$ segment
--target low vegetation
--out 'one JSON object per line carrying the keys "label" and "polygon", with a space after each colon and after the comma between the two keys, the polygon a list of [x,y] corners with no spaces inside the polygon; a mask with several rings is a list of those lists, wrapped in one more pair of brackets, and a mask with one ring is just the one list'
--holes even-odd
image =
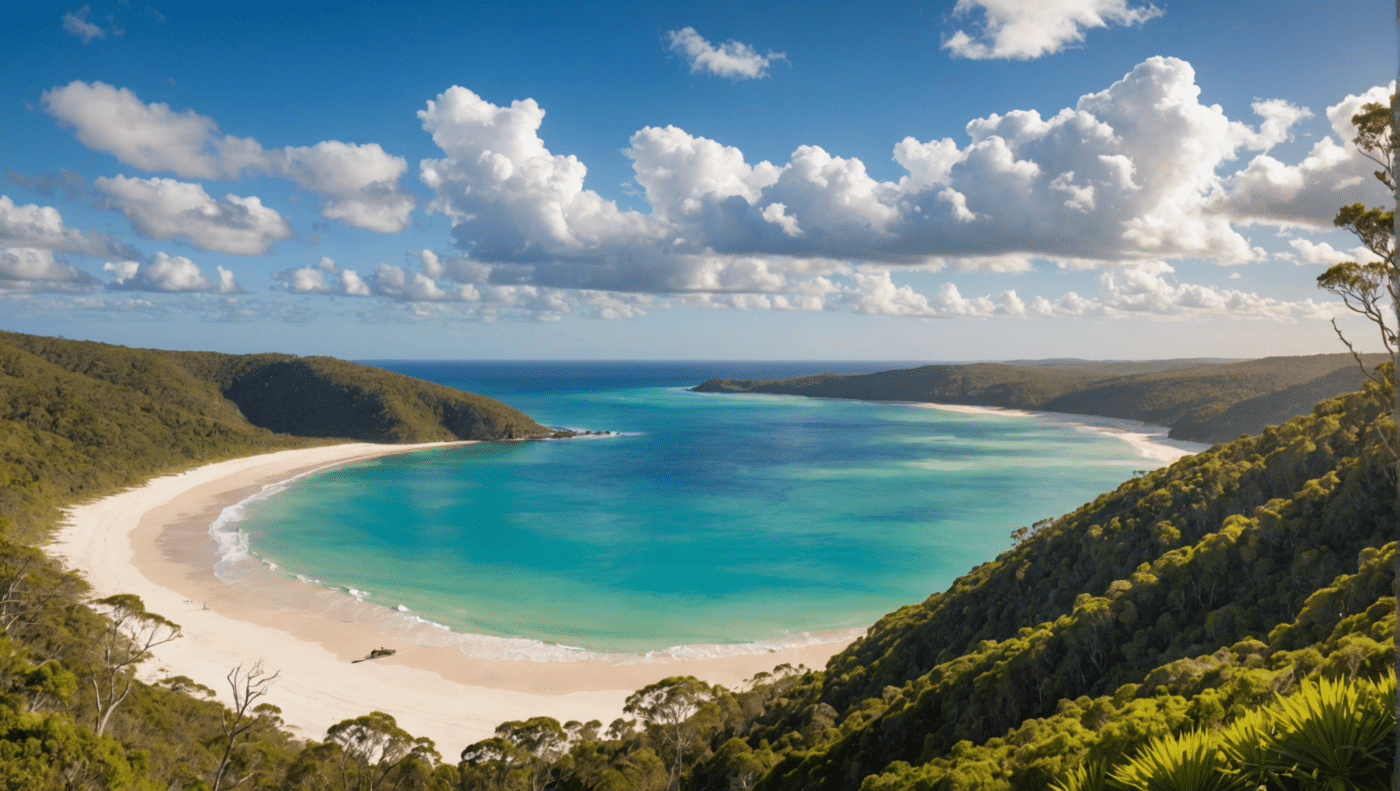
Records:
{"label": "low vegetation", "polygon": [[[1225,442],[1306,413],[1316,402],[1359,389],[1366,378],[1350,354],[1334,354],[1299,357],[1276,357],[1250,361],[1184,360],[1133,362],[1097,362],[1069,360],[1022,364],[933,365],[861,375],[825,373],[780,380],[710,380],[695,387],[695,391],[772,393],[880,401],[926,402],[1036,410],[1129,419],[1171,428],[1172,438],[1211,443]],[[1371,366],[1389,357],[1369,354],[1364,360]]]}
{"label": "low vegetation", "polygon": [[[19,789],[505,789],[516,790],[832,789],[1357,788],[1384,787],[1394,742],[1394,463],[1377,438],[1394,430],[1378,385],[1318,403],[1308,414],[1131,480],[1071,513],[1016,531],[1017,545],[926,600],[892,612],[822,669],[779,667],[732,691],[687,676],[658,681],[628,698],[625,717],[607,725],[536,718],[500,724],[494,736],[448,756],[380,711],[345,720],[309,743],[292,739],[263,697],[276,668],[229,668],[232,709],[211,700],[212,691],[181,676],[143,685],[131,670],[178,627],[127,595],[90,602],[84,582],[28,543],[52,525],[60,507],[178,467],[248,452],[325,441],[282,435],[256,423],[234,397],[266,366],[225,356],[159,353],[0,335],[1,512],[6,530],[0,548],[0,787]],[[326,381],[295,392],[383,392],[348,368],[267,358]],[[411,404],[431,404],[435,391],[425,387]]]}

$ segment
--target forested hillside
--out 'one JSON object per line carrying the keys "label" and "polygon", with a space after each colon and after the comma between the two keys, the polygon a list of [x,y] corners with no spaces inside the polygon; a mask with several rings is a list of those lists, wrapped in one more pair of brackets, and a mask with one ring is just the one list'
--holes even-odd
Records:
{"label": "forested hillside", "polygon": [[[1018,546],[958,580],[946,591],[892,613],[819,672],[779,673],[738,692],[709,687],[693,679],[670,679],[633,696],[635,723],[619,721],[601,735],[578,727],[558,731],[547,761],[531,752],[551,723],[535,721],[505,724],[498,738],[469,748],[458,771],[467,788],[504,788],[540,776],[562,788],[955,789],[1041,789],[1059,781],[1070,788],[1102,788],[1074,773],[1086,767],[1126,773],[1123,764],[1164,737],[1210,740],[1238,731],[1260,761],[1220,761],[1216,779],[1293,789],[1316,767],[1280,758],[1291,743],[1316,738],[1317,723],[1287,714],[1326,693],[1344,697],[1355,716],[1378,724],[1360,749],[1344,748],[1352,788],[1387,787],[1394,736],[1393,694],[1394,464],[1381,448],[1377,431],[1394,431],[1374,388],[1321,403],[1307,415],[1135,479],[1066,516],[1015,531]],[[1347,681],[1345,693],[1315,686],[1319,679]]]}
{"label": "forested hillside", "polygon": [[114,491],[156,475],[197,464],[256,452],[318,444],[315,438],[400,443],[466,439],[515,439],[555,435],[517,410],[493,400],[391,372],[328,358],[299,358],[286,355],[235,355],[149,350],[0,332],[0,520],[9,520],[12,537],[37,540],[41,524],[52,523],[58,505]]}
{"label": "forested hillside", "polygon": [[[703,392],[757,392],[882,401],[928,402],[1035,410],[1131,419],[1171,428],[1172,438],[1212,443],[1228,441],[1245,434],[1252,434],[1306,412],[1318,401],[1359,389],[1365,379],[1354,359],[1346,353],[1297,357],[1277,357],[1248,361],[1181,360],[1134,362],[1051,361],[1017,364],[934,365],[866,374],[819,374],[783,380],[709,380],[692,389]],[[1369,366],[1388,359],[1383,355],[1366,356]]]}
{"label": "forested hillside", "polygon": [[[665,679],[632,695],[625,720],[561,724],[546,717],[501,724],[496,736],[449,756],[398,728],[388,715],[369,712],[331,727],[322,741],[299,743],[281,730],[276,709],[260,705],[258,668],[230,668],[242,704],[235,712],[208,700],[208,691],[181,677],[148,687],[131,676],[146,647],[179,629],[129,596],[87,602],[82,580],[16,539],[20,525],[38,533],[56,508],[164,470],[214,458],[314,441],[277,435],[252,423],[229,391],[258,393],[256,372],[298,360],[279,356],[243,369],[224,356],[166,354],[3,336],[0,353],[0,392],[5,392],[3,501],[10,528],[0,551],[0,787],[20,789],[509,789],[513,791],[712,789],[1093,789],[1109,774],[1128,788],[1151,788],[1159,764],[1199,757],[1215,780],[1251,788],[1386,788],[1394,742],[1394,465],[1378,438],[1394,429],[1375,387],[1319,403],[1309,414],[1129,481],[1072,513],[1014,531],[1017,545],[928,599],[891,613],[823,669],[778,668],[733,691],[688,678]],[[304,375],[325,378],[329,388],[373,390],[349,370],[307,362]],[[1327,755],[1297,747],[1340,737]]]}

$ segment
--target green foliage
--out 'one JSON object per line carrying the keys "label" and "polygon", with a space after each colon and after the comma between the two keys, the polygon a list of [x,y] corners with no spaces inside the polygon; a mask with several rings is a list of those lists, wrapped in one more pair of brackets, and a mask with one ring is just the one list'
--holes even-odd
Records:
{"label": "green foliage", "polygon": [[1390,762],[1396,737],[1395,702],[1395,676],[1387,675],[1383,683],[1337,681],[1328,679],[1305,683],[1297,693],[1280,701],[1272,710],[1272,737],[1270,748],[1278,757],[1277,772],[1318,787],[1352,789],[1382,787],[1390,775]]}
{"label": "green foliage", "polygon": [[[707,392],[759,392],[870,400],[930,402],[1029,409],[1130,419],[1171,427],[1173,438],[1212,442],[1228,441],[1307,412],[1314,403],[1360,388],[1363,378],[1348,355],[1333,354],[1302,357],[1279,357],[1243,362],[1215,360],[1181,360],[1134,363],[1100,363],[1076,361],[1029,365],[995,364],[939,365],[861,375],[821,374],[781,380],[710,380],[692,389]],[[1373,364],[1386,358],[1380,355],[1368,355]]]}
{"label": "green foliage", "polygon": [[1238,780],[1226,772],[1224,758],[1216,741],[1211,735],[1197,729],[1180,736],[1168,736],[1155,739],[1134,756],[1112,771],[1111,780],[1119,787],[1136,791],[1226,791],[1243,786]]}
{"label": "green foliage", "polygon": [[638,716],[648,726],[648,732],[670,758],[669,789],[677,788],[689,749],[699,741],[702,733],[718,715],[719,709],[715,701],[717,689],[692,676],[665,678],[629,695],[625,703],[624,712]]}
{"label": "green foliage", "polygon": [[[1378,386],[1318,404],[1310,414],[1131,480],[1071,513],[1016,532],[1017,546],[924,601],[892,612],[821,671],[782,666],[732,691],[688,677],[667,678],[627,698],[628,721],[561,724],[547,716],[507,722],[452,764],[441,764],[433,746],[379,712],[338,723],[322,742],[298,743],[282,730],[276,710],[248,699],[263,676],[229,674],[244,697],[234,713],[209,699],[212,691],[181,677],[148,687],[130,673],[150,638],[178,628],[128,595],[86,605],[82,580],[13,538],[39,535],[60,506],[193,463],[310,442],[275,434],[256,417],[279,412],[268,387],[357,415],[356,424],[403,438],[460,425],[438,391],[318,358],[161,353],[0,334],[0,517],[11,524],[0,551],[0,786],[210,789],[612,791],[679,789],[1068,789],[1195,787],[1363,787],[1390,771],[1394,684],[1385,674],[1395,655],[1393,462],[1375,440],[1392,427]],[[977,397],[1060,399],[1045,382],[1106,382],[1095,397],[1125,409],[1209,409],[1255,387],[1284,363],[1264,361],[1243,369],[1196,361],[1181,366],[1061,365],[1037,379],[988,366],[949,379]],[[1221,374],[1194,407],[1177,390],[1192,370]],[[346,435],[314,410],[282,409],[302,431]],[[472,423],[509,435],[510,415]],[[926,374],[891,373],[912,387]]]}
{"label": "green foliage", "polygon": [[114,790],[153,791],[158,787],[146,778],[138,756],[130,755],[113,739],[97,736],[62,713],[35,714],[21,712],[0,704],[0,788],[30,791],[44,791],[48,789],[94,787]]}
{"label": "green foliage", "polygon": [[1105,791],[1108,787],[1107,764],[1102,761],[1093,761],[1071,769],[1064,779],[1049,786],[1053,791]]}
{"label": "green foliage", "polygon": [[300,752],[287,774],[290,784],[306,788],[327,788],[342,791],[378,791],[382,789],[423,788],[429,781],[440,758],[432,741],[424,737],[416,738],[399,727],[391,715],[376,711],[364,716],[345,720],[330,727],[324,743],[312,743]]}
{"label": "green foliage", "polygon": [[[1382,682],[1330,680],[1307,681],[1290,697],[1278,696],[1273,706],[1248,712],[1220,732],[1197,730],[1156,738],[1110,769],[1110,786],[1139,791],[1217,790],[1266,788],[1376,789],[1385,787],[1390,775],[1391,751],[1396,735],[1394,674],[1387,674]],[[1084,779],[1099,770],[1079,767],[1057,788],[1085,788]]]}
{"label": "green foliage", "polygon": [[540,438],[556,434],[515,409],[494,400],[392,372],[327,357],[300,358],[277,354],[236,356],[213,353],[165,352],[161,353],[202,380],[215,384],[252,424],[280,433],[311,437],[343,438],[374,442],[405,443],[458,440],[490,440]]}
{"label": "green foliage", "polygon": [[[325,744],[304,749],[283,731],[276,707],[250,704],[235,713],[207,699],[213,691],[181,677],[153,687],[136,680],[134,669],[157,644],[178,634],[179,627],[127,593],[85,603],[86,583],[25,542],[40,540],[57,521],[60,508],[117,491],[163,473],[253,453],[323,444],[327,441],[275,433],[294,430],[306,435],[386,441],[516,438],[550,435],[528,418],[497,402],[375,369],[334,360],[270,355],[246,357],[153,351],[0,332],[0,788],[159,788],[282,789],[294,782],[317,788],[317,778],[332,777],[333,788],[370,778],[370,787],[456,788],[455,766],[439,773],[431,745],[394,729],[392,722],[352,723]],[[388,741],[372,760],[363,758],[372,736],[351,736],[376,729]],[[405,738],[409,748],[384,773],[381,766]],[[332,421],[316,416],[326,408],[340,410]]]}
{"label": "green foliage", "polygon": [[254,453],[320,444],[330,438],[392,443],[533,438],[559,435],[500,402],[383,370],[329,358],[157,351],[0,332],[0,526],[8,525],[8,535],[21,541],[38,541],[57,520],[58,506],[108,494],[158,475],[200,464]]}

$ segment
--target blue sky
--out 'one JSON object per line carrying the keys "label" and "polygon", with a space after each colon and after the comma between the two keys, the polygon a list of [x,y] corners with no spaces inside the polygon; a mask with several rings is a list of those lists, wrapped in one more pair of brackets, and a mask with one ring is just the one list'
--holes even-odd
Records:
{"label": "blue sky", "polygon": [[1329,227],[1338,205],[1387,198],[1349,142],[1349,114],[1388,93],[1397,68],[1393,9],[1387,2],[1139,2],[1135,0],[974,0],[916,3],[503,3],[493,4],[243,3],[236,7],[132,2],[36,3],[0,12],[7,46],[0,54],[0,147],[8,173],[0,183],[0,328],[132,345],[386,358],[911,359],[1238,357],[1339,351],[1328,322],[1338,308],[1313,282],[1327,264],[1357,257],[1355,240]]}

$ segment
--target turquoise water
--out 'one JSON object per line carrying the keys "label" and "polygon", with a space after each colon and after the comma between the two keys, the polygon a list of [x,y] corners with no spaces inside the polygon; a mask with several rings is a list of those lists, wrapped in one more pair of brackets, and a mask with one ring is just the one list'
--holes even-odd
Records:
{"label": "turquoise water", "polygon": [[1124,481],[1134,468],[1152,466],[1122,440],[1026,416],[962,414],[914,406],[780,396],[700,394],[683,389],[714,375],[789,375],[833,368],[829,363],[747,370],[755,364],[608,365],[472,363],[379,363],[414,375],[503,399],[548,425],[619,432],[604,438],[480,445],[416,453],[328,470],[295,483],[277,495],[248,505],[243,524],[253,552],[282,571],[369,593],[364,600],[406,610],[459,632],[514,637],[600,650],[637,652],[680,645],[741,643],[863,627],[901,605],[919,601],[1010,546],[1010,530],[1065,512]]}

